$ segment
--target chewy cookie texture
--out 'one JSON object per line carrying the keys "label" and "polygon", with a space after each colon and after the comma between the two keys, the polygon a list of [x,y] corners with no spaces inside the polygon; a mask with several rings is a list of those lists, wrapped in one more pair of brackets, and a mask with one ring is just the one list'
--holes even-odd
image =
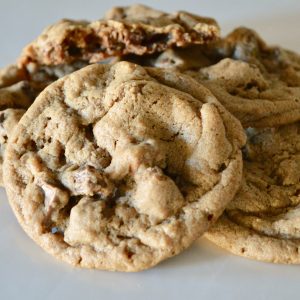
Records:
{"label": "chewy cookie texture", "polygon": [[0,183],[4,172],[5,185],[10,203],[19,222],[28,235],[45,250],[60,259],[75,266],[120,271],[137,271],[146,269],[182,251],[203,234],[211,241],[235,254],[264,261],[284,263],[299,263],[299,237],[300,165],[299,159],[300,85],[300,56],[286,49],[267,45],[258,34],[251,29],[239,27],[223,38],[215,20],[180,11],[171,15],[142,5],[112,8],[102,19],[93,22],[69,20],[63,20],[46,28],[37,39],[24,48],[17,63],[0,70]]}
{"label": "chewy cookie texture", "polygon": [[[242,167],[240,150],[245,140],[241,125],[219,103],[209,91],[187,76],[167,70],[148,69],[126,62],[121,62],[114,65],[92,65],[63,78],[50,86],[43,91],[16,127],[6,152],[5,169],[8,173],[6,187],[10,202],[20,223],[28,234],[47,251],[67,262],[85,267],[125,271],[137,271],[153,266],[162,260],[179,253],[197,239],[222,212],[228,202],[232,199],[240,185]],[[194,87],[192,94],[186,87]]]}

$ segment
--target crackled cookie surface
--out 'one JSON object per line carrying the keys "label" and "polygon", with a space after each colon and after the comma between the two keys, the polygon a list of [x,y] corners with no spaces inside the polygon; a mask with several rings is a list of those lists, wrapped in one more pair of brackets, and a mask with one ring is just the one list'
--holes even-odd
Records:
{"label": "crackled cookie surface", "polygon": [[248,141],[244,153],[244,176],[241,188],[235,198],[228,206],[223,215],[206,235],[208,239],[235,254],[260,260],[279,263],[300,263],[299,251],[300,247],[300,169],[300,124],[297,123],[276,128],[255,130],[248,129]]}
{"label": "crackled cookie surface", "polygon": [[125,55],[131,53],[139,55],[149,54],[162,51],[173,46],[177,46],[182,47],[191,44],[199,44],[208,43],[215,40],[219,37],[219,28],[217,24],[214,20],[197,16],[186,12],[178,12],[174,14],[167,14],[142,5],[135,5],[127,7],[117,7],[108,12],[103,20],[94,21],[90,23],[85,21],[63,20],[49,27],[33,42],[24,49],[20,62],[23,65],[29,62],[35,62],[41,65],[51,65],[71,63],[79,58],[89,62],[96,62],[108,57]]}
{"label": "crackled cookie surface", "polygon": [[45,250],[68,263],[84,267],[126,271],[136,271],[151,267],[162,260],[179,253],[205,232],[213,221],[217,219],[236,192],[240,184],[242,168],[240,149],[246,140],[240,123],[225,110],[208,90],[189,77],[172,71],[145,68],[125,62],[113,65],[91,65],[63,78],[45,89],[20,121],[9,143],[5,159],[5,169],[8,173],[5,183],[9,199],[15,213],[24,230]]}

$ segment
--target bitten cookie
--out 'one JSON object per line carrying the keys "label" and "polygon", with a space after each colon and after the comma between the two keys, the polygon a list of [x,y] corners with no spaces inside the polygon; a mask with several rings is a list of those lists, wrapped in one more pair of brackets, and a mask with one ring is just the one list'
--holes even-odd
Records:
{"label": "bitten cookie", "polygon": [[39,96],[20,121],[10,140],[5,157],[5,169],[8,173],[5,180],[9,201],[20,223],[29,236],[49,253],[75,266],[123,271],[139,271],[155,265],[161,261],[182,251],[207,230],[218,217],[235,194],[240,185],[242,169],[241,148],[245,142],[245,136],[240,123],[228,113],[208,90],[189,77],[173,71],[144,68],[124,61],[113,65],[91,65],[61,79],[47,87]]}
{"label": "bitten cookie", "polygon": [[234,200],[230,202],[223,215],[206,235],[209,240],[235,254],[254,259],[278,263],[300,263],[299,251],[300,247],[300,205],[300,124],[296,123],[277,128],[259,129],[260,130],[249,129],[247,145],[244,152],[244,176],[241,188]]}
{"label": "bitten cookie", "polygon": [[174,14],[167,14],[142,5],[134,5],[127,7],[120,7],[114,8],[107,13],[104,19],[96,21],[90,23],[86,21],[63,20],[49,27],[33,42],[26,47],[20,60],[20,64],[25,65],[29,62],[35,62],[41,65],[45,65],[68,64],[78,60],[79,57],[88,62],[97,62],[108,57],[125,55],[130,53],[140,55],[149,54],[162,51],[173,46],[177,46],[182,47],[191,44],[199,44],[208,43],[216,40],[219,36],[219,28],[217,24],[213,19],[200,17],[189,13],[180,11]]}

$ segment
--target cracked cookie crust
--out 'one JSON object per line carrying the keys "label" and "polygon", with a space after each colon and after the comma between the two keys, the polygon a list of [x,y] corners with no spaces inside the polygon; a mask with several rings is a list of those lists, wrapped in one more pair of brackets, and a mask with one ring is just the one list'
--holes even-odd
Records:
{"label": "cracked cookie crust", "polygon": [[242,173],[241,148],[245,142],[245,137],[240,123],[230,115],[209,91],[188,76],[169,70],[145,68],[124,61],[113,65],[91,65],[61,79],[49,86],[43,91],[18,124],[8,145],[4,164],[8,174],[5,181],[9,201],[20,223],[29,236],[49,253],[75,266],[123,271],[139,271],[155,265],[165,259],[181,252],[206,231],[222,212],[239,187]]}
{"label": "cracked cookie crust", "polygon": [[300,246],[300,157],[300,123],[296,123],[277,128],[259,129],[260,130],[248,129],[249,138],[244,153],[244,174],[241,188],[234,199],[229,204],[222,216],[206,235],[207,238],[219,246],[235,254],[254,259],[270,262],[300,264],[300,258],[299,252]]}

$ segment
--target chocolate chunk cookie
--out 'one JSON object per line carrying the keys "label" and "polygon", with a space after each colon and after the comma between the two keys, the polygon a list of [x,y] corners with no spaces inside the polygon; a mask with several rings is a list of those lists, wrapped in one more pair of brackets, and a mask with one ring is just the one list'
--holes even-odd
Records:
{"label": "chocolate chunk cookie", "polygon": [[299,253],[300,245],[299,239],[300,235],[300,211],[299,207],[300,201],[300,122],[276,128],[260,129],[249,129],[247,145],[244,152],[244,176],[241,188],[234,200],[230,202],[223,215],[206,235],[208,239],[235,254],[259,260],[278,263],[300,263],[300,257]]}
{"label": "chocolate chunk cookie", "polygon": [[218,217],[235,194],[240,185],[242,169],[241,148],[245,142],[245,137],[240,123],[228,113],[209,91],[188,76],[169,70],[145,68],[126,62],[121,62],[113,65],[92,65],[66,76],[47,87],[38,97],[19,122],[8,144],[4,165],[8,175],[5,180],[9,201],[20,223],[29,236],[49,253],[75,266],[124,271],[136,271],[148,268],[171,256],[178,254],[204,233]]}
{"label": "chocolate chunk cookie", "polygon": [[214,20],[197,16],[186,12],[178,12],[172,15],[164,13],[142,5],[132,5],[134,6],[114,8],[106,14],[104,19],[93,22],[67,20],[63,20],[49,27],[33,42],[26,47],[20,60],[21,65],[25,65],[29,62],[35,62],[41,65],[45,65],[68,64],[78,60],[79,57],[88,62],[97,62],[107,57],[120,56],[131,53],[139,55],[149,54],[162,51],[173,46],[178,46],[182,47],[191,44],[201,44],[210,42],[216,40],[219,36],[219,28],[217,24]]}

